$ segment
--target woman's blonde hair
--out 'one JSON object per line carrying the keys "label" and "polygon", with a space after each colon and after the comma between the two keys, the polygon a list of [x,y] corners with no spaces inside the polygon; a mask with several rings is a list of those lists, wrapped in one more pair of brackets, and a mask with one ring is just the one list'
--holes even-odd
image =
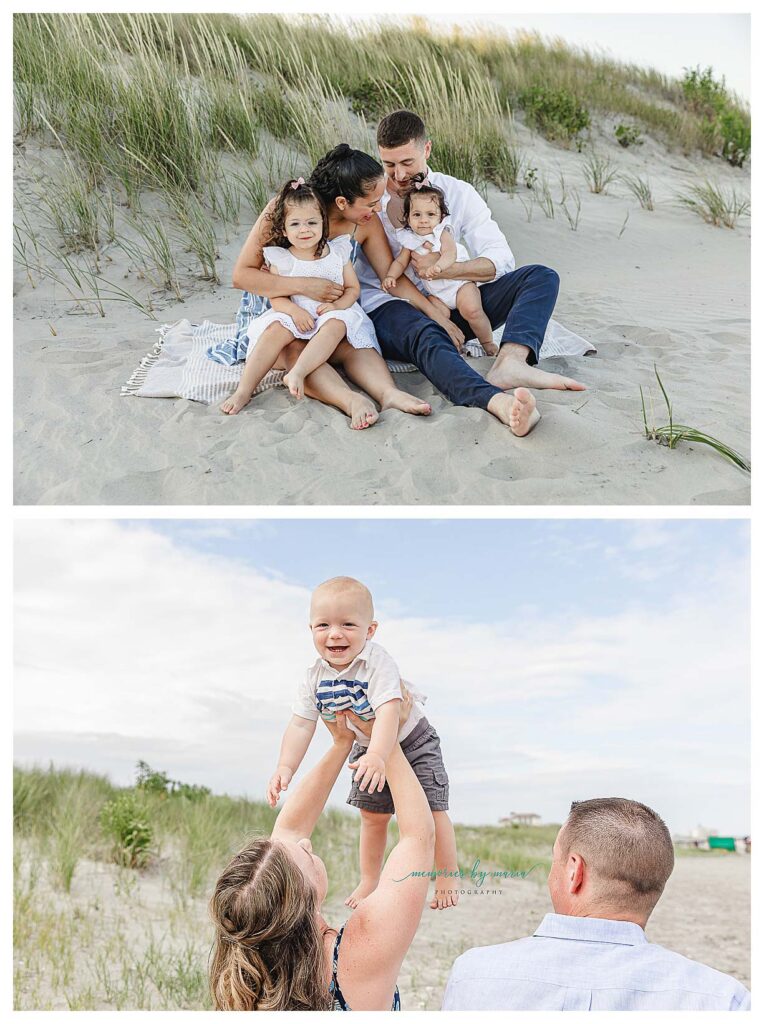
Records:
{"label": "woman's blonde hair", "polygon": [[283,845],[268,838],[256,838],[235,855],[218,880],[209,906],[216,933],[210,968],[210,985],[214,1007],[218,1010],[331,1010],[332,1002],[327,983],[323,936],[318,919],[316,893]]}

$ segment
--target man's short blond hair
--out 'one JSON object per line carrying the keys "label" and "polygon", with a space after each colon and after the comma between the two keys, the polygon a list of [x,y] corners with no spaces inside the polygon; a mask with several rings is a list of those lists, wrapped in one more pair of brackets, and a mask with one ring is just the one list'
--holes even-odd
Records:
{"label": "man's short blond hair", "polygon": [[372,595],[368,588],[357,579],[346,576],[338,576],[325,581],[316,587],[311,598],[315,598],[319,591],[326,591],[337,594],[342,593],[351,593],[356,595],[360,601],[366,604],[370,619],[374,620],[374,609]]}

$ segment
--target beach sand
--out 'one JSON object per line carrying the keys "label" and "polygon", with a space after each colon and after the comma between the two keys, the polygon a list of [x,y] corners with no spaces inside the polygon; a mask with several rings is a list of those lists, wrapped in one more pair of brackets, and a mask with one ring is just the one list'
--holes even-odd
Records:
{"label": "beach sand", "polygon": [[[656,363],[671,399],[675,421],[693,426],[750,455],[750,221],[743,219],[735,230],[713,227],[671,198],[686,184],[709,178],[749,195],[750,175],[717,159],[687,159],[648,140],[626,151],[608,140],[613,126],[599,126],[595,141],[624,171],[650,176],[656,211],[643,211],[621,182],[610,186],[610,194],[592,195],[583,180],[584,154],[555,147],[519,126],[520,143],[559,199],[558,172],[581,196],[580,223],[573,232],[559,207],[550,220],[536,204],[528,221],[529,190],[510,195],[489,189],[487,199],[516,256],[517,264],[546,263],[559,271],[562,286],[554,318],[596,344],[598,355],[543,364],[584,381],[586,393],[536,392],[543,420],[529,438],[519,440],[484,411],[450,406],[420,373],[398,376],[401,387],[433,403],[433,415],[426,420],[388,411],[372,429],[354,433],[341,413],[308,400],[296,402],[283,388],[266,392],[235,418],[187,400],[151,400],[120,396],[120,388],[155,341],[154,324],[129,303],[107,303],[105,317],[73,311],[61,287],[44,282],[33,288],[20,267],[15,276],[15,501],[20,504],[465,504],[469,505],[566,504],[746,504],[749,500],[749,476],[706,447],[683,443],[674,451],[644,439],[639,387],[648,389],[654,400],[656,426],[668,421],[652,368]],[[250,224],[244,219],[239,229],[231,229],[218,265],[223,287],[183,279],[190,296],[182,304],[157,297],[156,314],[161,323],[185,319],[233,323],[239,294],[226,284]],[[123,253],[110,250],[109,278],[126,288],[140,287]],[[30,142],[17,160],[16,189],[23,196],[40,154]],[[486,358],[474,363],[483,372],[491,365]]]}
{"label": "beach sand", "polygon": [[[205,898],[179,897],[185,883],[160,865],[148,872],[123,871],[107,863],[81,860],[75,872],[70,896],[49,890],[43,874],[21,914],[20,930],[30,932],[14,954],[14,1007],[20,1009],[202,1009],[206,966],[212,939]],[[732,975],[750,987],[750,856],[736,855],[679,857],[664,894],[646,929],[648,939]],[[468,948],[504,942],[531,935],[551,907],[544,877],[531,875],[527,879],[506,881],[498,888],[487,878],[483,895],[465,895],[456,909],[439,912],[425,908],[417,935],[403,964],[398,980],[404,1010],[440,1010],[446,981],[454,959]],[[333,927],[340,927],[350,913],[339,896],[324,904],[325,918]],[[27,861],[26,874],[40,869]]]}

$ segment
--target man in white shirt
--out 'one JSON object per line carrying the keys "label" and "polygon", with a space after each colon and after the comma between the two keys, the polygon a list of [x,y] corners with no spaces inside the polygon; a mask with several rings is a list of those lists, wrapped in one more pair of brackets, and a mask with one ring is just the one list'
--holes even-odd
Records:
{"label": "man in white shirt", "polygon": [[[373,321],[384,358],[414,363],[453,404],[482,407],[500,418],[504,401],[495,397],[514,387],[583,390],[585,386],[572,379],[541,370],[535,364],[559,290],[559,277],[553,269],[535,264],[516,269],[513,254],[486,204],[471,184],[441,173],[428,171],[427,163],[432,147],[423,122],[414,112],[398,110],[381,119],[377,132],[378,151],[388,178],[379,213],[395,258],[401,247],[386,211],[391,199],[406,191],[415,175],[426,174],[431,183],[444,191],[456,240],[465,243],[473,258],[455,263],[438,277],[474,281],[479,283],[483,308],[494,328],[504,324],[500,351],[486,380],[462,359],[446,331],[409,303],[386,293],[364,255],[360,253],[355,267],[361,284],[361,305]],[[415,272],[436,264],[439,254],[420,255],[413,253],[408,275],[421,290],[425,290]],[[441,303],[438,308],[469,338],[475,336],[461,316]]]}
{"label": "man in white shirt", "polygon": [[602,798],[573,803],[568,819],[556,837],[548,883],[554,913],[547,914],[533,936],[495,946],[470,949],[455,961],[448,981],[442,1009],[446,1010],[750,1010],[750,992],[735,978],[646,940],[644,929],[672,871],[675,859],[671,837],[662,819],[646,805],[624,798]]}

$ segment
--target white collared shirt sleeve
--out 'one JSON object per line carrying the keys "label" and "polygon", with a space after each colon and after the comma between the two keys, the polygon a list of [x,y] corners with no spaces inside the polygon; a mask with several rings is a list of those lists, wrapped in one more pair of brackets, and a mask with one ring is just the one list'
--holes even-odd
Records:
{"label": "white collared shirt sleeve", "polygon": [[368,662],[369,676],[368,681],[367,698],[372,708],[375,712],[379,706],[393,699],[403,699],[400,684],[400,673],[398,667],[390,655],[379,645],[374,644],[371,649]]}
{"label": "white collared shirt sleeve", "polygon": [[293,714],[311,721],[318,721],[319,715],[316,705],[316,689],[317,681],[315,667],[310,667],[307,672],[305,678],[299,687],[291,709]]}
{"label": "white collared shirt sleeve", "polygon": [[[468,183],[459,181],[455,205],[459,213],[456,235],[458,241],[460,236],[474,258],[486,258],[493,263],[496,271],[494,280],[515,269],[515,258],[502,231],[492,216],[489,207],[473,186]],[[455,219],[455,212],[452,206],[451,213]]]}

